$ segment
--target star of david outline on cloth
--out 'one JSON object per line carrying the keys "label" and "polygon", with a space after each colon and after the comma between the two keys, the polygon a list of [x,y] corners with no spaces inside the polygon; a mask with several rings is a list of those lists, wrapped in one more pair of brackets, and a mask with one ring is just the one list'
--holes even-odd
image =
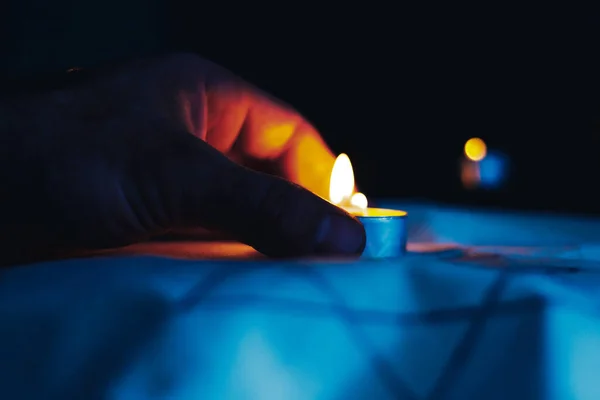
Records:
{"label": "star of david outline on cloth", "polygon": [[[499,303],[503,292],[508,284],[512,273],[508,270],[499,270],[496,276],[485,290],[479,305],[448,308],[419,312],[398,312],[375,310],[357,310],[347,306],[347,303],[323,275],[309,267],[301,269],[291,268],[289,272],[303,279],[330,299],[328,304],[303,300],[295,300],[255,295],[211,295],[215,290],[235,275],[249,273],[266,267],[251,268],[237,268],[215,268],[181,298],[178,306],[181,313],[206,306],[212,309],[237,309],[241,307],[256,307],[260,305],[263,309],[282,313],[297,312],[309,313],[313,316],[337,317],[343,323],[349,336],[370,361],[371,367],[393,399],[417,400],[421,399],[395,371],[390,361],[376,351],[374,347],[360,329],[363,324],[390,324],[399,328],[417,324],[429,325],[467,320],[467,329],[452,350],[449,358],[425,399],[433,400],[446,398],[462,369],[469,361],[488,319],[495,316],[527,311],[540,304],[533,298],[515,300]],[[203,303],[210,298],[211,302],[209,306]]]}

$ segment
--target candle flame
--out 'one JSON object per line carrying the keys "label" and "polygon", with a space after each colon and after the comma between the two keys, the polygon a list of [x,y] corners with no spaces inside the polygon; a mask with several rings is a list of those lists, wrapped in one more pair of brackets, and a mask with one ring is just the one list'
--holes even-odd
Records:
{"label": "candle flame", "polygon": [[368,206],[368,201],[366,197],[363,193],[358,192],[353,194],[350,200],[351,205],[353,206],[365,210]]}
{"label": "candle flame", "polygon": [[485,143],[482,139],[478,138],[471,138],[465,143],[464,150],[465,155],[471,160],[477,162],[482,160],[486,157],[487,151],[487,147]]}
{"label": "candle flame", "polygon": [[332,169],[330,181],[330,187],[329,196],[332,203],[339,206],[348,206],[355,207],[365,210],[369,204],[366,197],[363,193],[354,193],[355,183],[353,169],[349,158],[346,154],[342,153],[337,158]]}
{"label": "candle flame", "polygon": [[341,205],[344,201],[348,201],[351,197],[353,193],[355,184],[352,166],[349,157],[343,153],[336,158],[331,174],[329,196],[331,202],[337,205]]}

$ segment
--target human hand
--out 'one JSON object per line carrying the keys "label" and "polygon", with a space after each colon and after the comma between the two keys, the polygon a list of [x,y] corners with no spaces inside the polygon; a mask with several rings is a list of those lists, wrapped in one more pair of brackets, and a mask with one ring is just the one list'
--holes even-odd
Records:
{"label": "human hand", "polygon": [[[174,55],[150,60],[139,61],[91,75],[83,71],[76,83],[63,88],[2,99],[0,110],[10,123],[0,127],[0,174],[5,184],[0,190],[0,217],[4,222],[0,230],[3,259],[19,260],[42,256],[117,247],[137,242],[178,229],[203,228],[226,233],[270,256],[298,256],[324,254],[352,255],[361,253],[365,244],[365,230],[356,219],[313,193],[326,197],[334,157],[315,129],[294,110],[254,88],[222,68],[195,55]],[[267,170],[282,178],[255,171],[248,168]]]}

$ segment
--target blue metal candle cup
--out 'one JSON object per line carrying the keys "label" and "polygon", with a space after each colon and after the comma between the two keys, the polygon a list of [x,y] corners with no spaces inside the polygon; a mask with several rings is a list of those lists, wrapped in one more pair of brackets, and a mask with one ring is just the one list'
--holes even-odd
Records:
{"label": "blue metal candle cup", "polygon": [[391,258],[400,257],[406,253],[407,231],[406,221],[407,213],[403,211],[386,209],[369,208],[361,215],[356,215],[357,219],[363,224],[366,232],[366,246],[361,258]]}

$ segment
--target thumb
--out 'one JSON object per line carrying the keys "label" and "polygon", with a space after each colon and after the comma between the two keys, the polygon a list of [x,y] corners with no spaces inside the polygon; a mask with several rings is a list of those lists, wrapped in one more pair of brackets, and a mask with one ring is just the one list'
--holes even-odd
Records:
{"label": "thumb", "polygon": [[175,228],[203,227],[232,235],[236,239],[249,245],[267,256],[280,257],[315,255],[360,255],[364,249],[366,241],[365,229],[359,221],[344,211],[298,185],[277,177],[257,172],[235,164],[205,142],[194,140],[197,151],[189,151],[184,157],[180,152],[167,178],[170,187],[177,190],[172,193],[176,198],[169,199],[169,203],[174,205]]}

